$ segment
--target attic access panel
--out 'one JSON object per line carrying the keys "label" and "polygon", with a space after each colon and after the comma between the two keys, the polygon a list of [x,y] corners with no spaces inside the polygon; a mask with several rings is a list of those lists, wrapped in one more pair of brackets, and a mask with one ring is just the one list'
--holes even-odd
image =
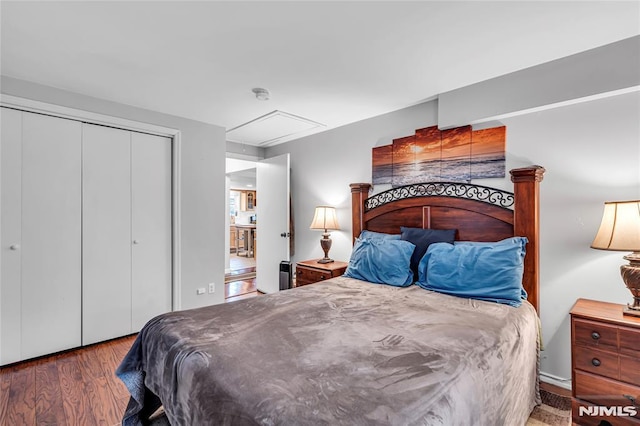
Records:
{"label": "attic access panel", "polygon": [[325,127],[325,125],[314,121],[278,110],[274,111],[228,130],[226,133],[227,140],[234,142],[264,147],[275,145],[286,141],[296,136],[302,136],[307,132],[320,127]]}

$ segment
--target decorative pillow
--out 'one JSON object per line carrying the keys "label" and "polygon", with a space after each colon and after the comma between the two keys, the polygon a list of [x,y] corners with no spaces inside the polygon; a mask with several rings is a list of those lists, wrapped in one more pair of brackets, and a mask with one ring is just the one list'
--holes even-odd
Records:
{"label": "decorative pillow", "polygon": [[345,276],[366,281],[404,287],[410,285],[413,281],[413,273],[410,268],[410,259],[415,246],[406,241],[391,239],[371,239],[357,238],[349,263],[344,275]]}
{"label": "decorative pillow", "polygon": [[501,303],[516,307],[521,306],[522,300],[528,297],[522,286],[522,280],[524,268],[525,247],[527,242],[526,237],[513,237],[495,243],[469,242],[450,244],[432,244],[423,258],[420,262],[419,269],[421,278],[417,284],[426,289],[457,296]]}
{"label": "decorative pillow", "polygon": [[366,239],[381,239],[400,240],[402,235],[398,234],[390,234],[378,232],[371,231],[367,230],[363,230],[361,233],[359,238]]}
{"label": "decorative pillow", "polygon": [[411,266],[414,276],[414,282],[419,280],[418,266],[421,260],[425,254],[430,244],[439,242],[443,242],[453,244],[455,237],[456,230],[442,230],[415,228],[401,227],[401,239],[410,242],[416,246],[413,254],[411,258]]}

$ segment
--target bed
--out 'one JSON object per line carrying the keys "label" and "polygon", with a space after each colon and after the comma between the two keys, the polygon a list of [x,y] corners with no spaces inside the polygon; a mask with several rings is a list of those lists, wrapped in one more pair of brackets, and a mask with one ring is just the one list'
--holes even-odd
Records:
{"label": "bed", "polygon": [[529,298],[517,307],[471,298],[454,296],[411,285],[405,287],[376,284],[345,276],[307,286],[226,304],[164,314],[151,320],[140,333],[116,372],[132,394],[123,419],[123,425],[147,424],[150,415],[162,406],[171,425],[340,425],[509,425],[524,424],[534,406],[539,403],[538,384],[539,353],[538,324],[538,190],[545,169],[536,167],[511,170],[514,193],[468,184],[456,183],[409,185],[368,197],[370,184],[352,184],[352,229],[355,244],[363,231],[397,235],[401,227],[455,229],[456,241],[495,242],[516,236],[528,238],[520,281]]}

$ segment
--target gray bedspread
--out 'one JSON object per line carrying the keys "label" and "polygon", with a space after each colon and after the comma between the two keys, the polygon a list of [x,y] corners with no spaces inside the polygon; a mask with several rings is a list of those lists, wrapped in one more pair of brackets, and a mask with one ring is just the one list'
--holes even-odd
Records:
{"label": "gray bedspread", "polygon": [[324,282],[226,304],[165,314],[150,321],[141,332],[117,371],[133,395],[123,419],[124,425],[137,425],[162,403],[171,425],[509,425],[523,425],[532,409],[539,401],[537,380],[539,355],[537,317],[532,306],[526,302],[519,308],[434,293],[415,286],[399,288],[339,277]]}

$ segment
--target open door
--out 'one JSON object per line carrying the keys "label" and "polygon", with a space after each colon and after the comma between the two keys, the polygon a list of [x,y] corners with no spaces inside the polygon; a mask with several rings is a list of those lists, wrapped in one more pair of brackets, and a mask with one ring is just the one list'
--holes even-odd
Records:
{"label": "open door", "polygon": [[257,290],[264,293],[274,293],[279,291],[279,265],[281,261],[289,261],[290,257],[289,247],[290,229],[290,164],[289,153],[257,162],[256,184],[258,197],[256,201],[257,221],[256,229],[257,235],[256,278]]}

